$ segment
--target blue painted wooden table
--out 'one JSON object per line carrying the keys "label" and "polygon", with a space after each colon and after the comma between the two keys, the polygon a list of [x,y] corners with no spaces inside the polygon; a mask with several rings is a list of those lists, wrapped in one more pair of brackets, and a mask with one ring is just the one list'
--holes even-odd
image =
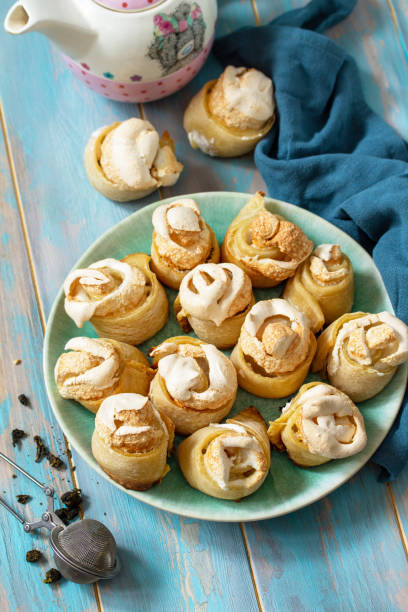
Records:
{"label": "blue painted wooden table", "polygon": [[[62,581],[51,587],[40,580],[52,563],[44,534],[25,535],[17,522],[2,510],[0,516],[0,610],[129,611],[221,610],[314,611],[408,611],[407,531],[408,527],[408,469],[391,486],[377,483],[375,467],[367,465],[348,483],[323,500],[299,512],[275,520],[245,524],[215,524],[180,518],[146,506],[99,479],[75,452],[69,458],[66,441],[53,416],[45,394],[41,364],[44,325],[54,297],[69,270],[80,255],[102,232],[145,204],[157,199],[155,195],[133,204],[113,204],[92,189],[85,177],[82,156],[88,136],[98,126],[135,115],[148,117],[160,132],[169,127],[186,168],[178,184],[162,196],[209,190],[253,191],[263,185],[250,156],[230,161],[210,159],[190,150],[181,126],[182,111],[193,92],[219,71],[212,59],[190,85],[173,97],[143,106],[117,104],[97,96],[75,80],[53,48],[38,34],[14,39],[1,32],[0,90],[2,101],[0,143],[0,277],[2,285],[0,296],[1,339],[0,351],[0,448],[45,482],[53,482],[59,494],[75,485],[85,492],[84,514],[106,522],[117,539],[124,568],[116,581],[83,587]],[[372,107],[408,139],[407,0],[361,0],[350,17],[327,33],[357,59],[366,96]],[[218,33],[265,22],[283,12],[306,3],[298,0],[219,0]],[[65,457],[66,471],[49,470],[47,462],[34,463],[33,443],[27,439],[20,449],[11,447],[10,429],[17,427],[42,436],[51,449]],[[23,477],[12,478],[10,467],[0,464],[1,494],[13,503],[18,493],[30,493],[34,499],[23,509],[29,519],[40,514],[45,502]],[[40,565],[25,563],[25,552],[34,546],[45,552]],[[32,399],[30,409],[16,401],[22,391]],[[10,2],[2,0],[2,18]]]}

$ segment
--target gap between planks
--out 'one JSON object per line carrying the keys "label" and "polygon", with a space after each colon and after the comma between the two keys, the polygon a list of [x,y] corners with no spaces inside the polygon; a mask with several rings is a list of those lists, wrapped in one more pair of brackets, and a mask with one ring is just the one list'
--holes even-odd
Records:
{"label": "gap between planks", "polygon": [[[37,278],[29,235],[25,216],[13,157],[7,127],[2,101],[0,99],[0,120],[1,130],[3,134],[7,158],[14,192],[23,234],[24,243],[34,290],[36,302],[40,318],[43,334],[45,333],[46,325],[46,318],[42,302],[40,296],[38,279]],[[64,433],[63,435],[64,442],[67,452],[67,458],[73,484],[75,488],[80,488],[76,472],[76,468],[72,456],[71,447]],[[93,587],[98,612],[103,612],[103,607],[98,583],[96,582]],[[84,520],[84,513],[80,508],[80,518]]]}

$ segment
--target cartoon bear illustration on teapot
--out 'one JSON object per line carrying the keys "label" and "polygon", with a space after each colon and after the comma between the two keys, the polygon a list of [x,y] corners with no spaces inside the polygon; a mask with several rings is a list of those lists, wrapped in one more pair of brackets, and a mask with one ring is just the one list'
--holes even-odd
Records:
{"label": "cartoon bear illustration on teapot", "polygon": [[182,68],[198,55],[203,48],[206,26],[200,6],[197,2],[190,3],[183,2],[171,13],[158,12],[153,20],[155,26],[154,33],[154,41],[151,45],[148,52],[149,58],[159,61],[163,70],[163,76]]}

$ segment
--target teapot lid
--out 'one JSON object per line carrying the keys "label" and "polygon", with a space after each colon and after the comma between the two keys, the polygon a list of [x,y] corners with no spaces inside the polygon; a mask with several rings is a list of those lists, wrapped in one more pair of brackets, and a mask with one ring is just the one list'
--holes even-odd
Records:
{"label": "teapot lid", "polygon": [[98,4],[106,8],[117,11],[124,12],[133,12],[145,10],[151,8],[156,5],[164,2],[166,0],[129,0],[125,1],[119,0],[93,0]]}

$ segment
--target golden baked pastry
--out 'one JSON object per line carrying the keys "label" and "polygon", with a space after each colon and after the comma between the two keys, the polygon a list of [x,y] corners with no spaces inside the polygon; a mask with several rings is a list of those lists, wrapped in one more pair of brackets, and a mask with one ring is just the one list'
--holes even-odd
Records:
{"label": "golden baked pastry", "polygon": [[110,199],[115,201],[124,202],[138,199],[146,196],[161,186],[170,186],[175,184],[183,168],[182,164],[177,161],[174,151],[174,144],[167,131],[159,140],[159,135],[150,122],[137,118],[132,118],[122,122],[116,122],[108,126],[104,126],[93,133],[86,147],[84,157],[86,172],[93,187]]}
{"label": "golden baked pastry", "polygon": [[302,386],[296,396],[283,408],[281,416],[270,424],[268,435],[272,444],[282,451],[286,450],[292,461],[298,465],[306,467],[320,465],[334,459],[340,459],[351,456],[361,451],[366,445],[367,439],[363,417],[357,407],[347,395],[332,386],[318,382],[312,382]]}
{"label": "golden baked pastry", "polygon": [[327,373],[330,383],[345,393],[355,402],[360,402],[368,399],[378,394],[390,381],[394,375],[398,366],[406,361],[408,357],[408,328],[406,324],[390,313],[384,312],[372,314],[362,312],[346,313],[325,329],[318,339],[316,356],[312,365],[312,372],[321,371],[323,376]]}
{"label": "golden baked pastry", "polygon": [[259,412],[253,407],[249,407],[232,418],[228,419],[225,424],[212,424],[197,431],[187,438],[178,446],[177,453],[178,460],[182,473],[191,486],[210,496],[222,499],[237,500],[254,493],[263,483],[268,473],[270,466],[270,446],[267,434],[267,427]]}
{"label": "golden baked pastry", "polygon": [[184,114],[184,128],[187,133],[190,144],[194,149],[198,148],[205,153],[211,156],[226,157],[234,157],[243,155],[254,149],[255,145],[267,134],[274,124],[275,116],[275,109],[272,80],[256,69],[228,66],[218,79],[208,82],[191,100]]}
{"label": "golden baked pastry", "polygon": [[263,192],[258,191],[242,209],[227,230],[222,246],[222,261],[233,263],[242,268],[249,276],[254,287],[271,287],[294,275],[297,268],[312,252],[313,244],[298,226],[286,220],[282,216],[271,213],[265,207],[264,196]]}
{"label": "golden baked pastry", "polygon": [[69,352],[62,353],[56,362],[55,371],[55,379],[59,392],[64,399],[73,399],[95,414],[103,400],[111,395],[121,393],[137,393],[143,395],[147,395],[154,372],[150,367],[147,358],[136,348],[128,344],[105,338],[75,337],[68,341],[64,350]]}
{"label": "golden baked pastry", "polygon": [[230,348],[236,344],[245,318],[255,301],[253,296],[251,281],[246,273],[234,264],[223,263],[219,264],[201,264],[188,273],[182,281],[174,306],[176,317],[185,333],[193,330],[200,339],[210,343],[221,349]]}
{"label": "golden baked pastry", "polygon": [[229,359],[214,346],[188,336],[171,337],[150,351],[157,372],[150,386],[149,397],[160,412],[168,416],[174,422],[177,433],[187,435],[210,423],[218,422],[229,413],[235,400],[237,389],[237,377],[234,367]]}
{"label": "golden baked pastry", "polygon": [[338,245],[330,244],[321,244],[315,248],[311,256],[297,268],[295,276],[288,280],[282,296],[293,304],[308,317],[313,332],[317,333],[325,324],[329,324],[342,315],[351,311],[354,297],[354,277],[352,265],[348,257],[343,253]]}
{"label": "golden baked pastry", "polygon": [[102,403],[95,417],[95,427],[92,439],[92,452],[94,457],[103,470],[114,480],[126,488],[142,491],[161,481],[170,468],[167,464],[167,454],[172,450],[174,435],[174,425],[165,415],[161,415],[148,398],[139,394],[129,393],[123,393],[108,397]]}
{"label": "golden baked pastry", "polygon": [[161,282],[174,289],[178,289],[182,280],[187,273],[196,266],[205,262],[218,262],[220,258],[220,250],[214,233],[201,216],[200,208],[193,199],[184,198],[157,207],[153,213],[152,220],[154,228],[151,251],[152,261],[152,268]]}
{"label": "golden baked pastry", "polygon": [[238,382],[240,387],[258,396],[268,398],[281,398],[297,391],[307,375],[308,371],[316,350],[316,339],[309,327],[306,317],[288,302],[281,298],[257,302],[252,308],[246,318],[241,330],[240,338],[231,355],[231,360],[237,370]]}
{"label": "golden baked pastry", "polygon": [[64,284],[65,298],[65,311],[74,321],[78,327],[82,327],[85,322],[89,320],[99,336],[106,337],[131,344],[138,344],[151,337],[164,326],[168,317],[168,301],[165,291],[150,268],[150,257],[143,253],[136,253],[127,256],[120,261],[112,258],[102,260],[92,264],[88,268],[74,270],[68,276]]}

